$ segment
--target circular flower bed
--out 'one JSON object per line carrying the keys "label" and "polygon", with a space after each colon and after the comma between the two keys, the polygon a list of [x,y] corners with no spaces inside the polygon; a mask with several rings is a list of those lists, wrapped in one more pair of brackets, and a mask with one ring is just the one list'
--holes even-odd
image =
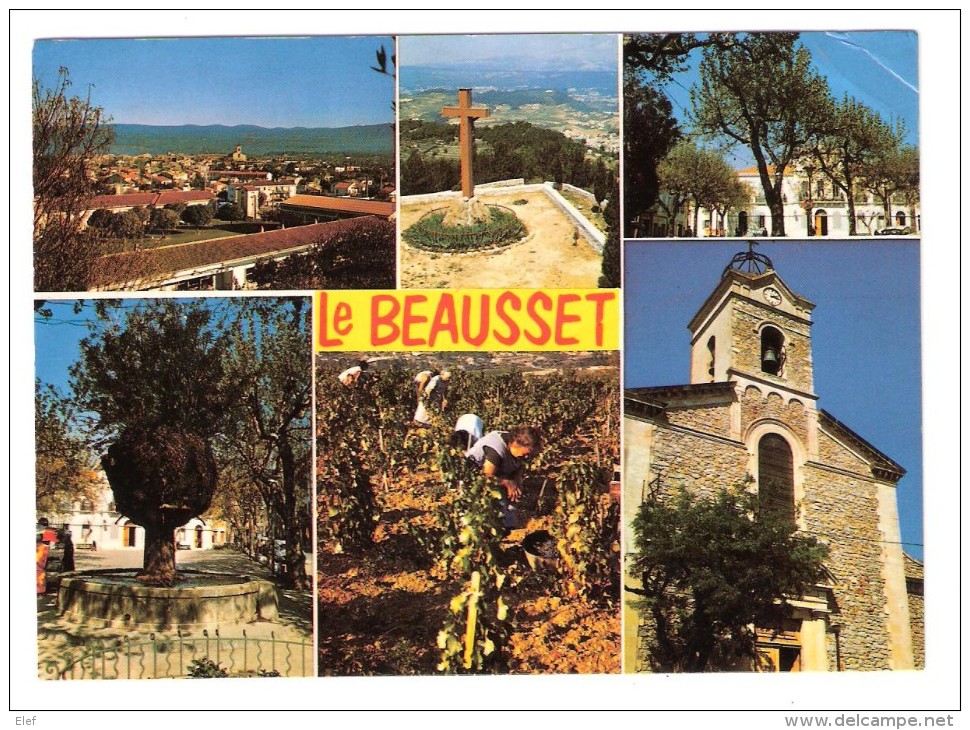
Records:
{"label": "circular flower bed", "polygon": [[488,218],[468,225],[448,225],[444,223],[446,211],[441,209],[428,212],[402,234],[406,242],[417,248],[439,252],[466,252],[507,246],[522,239],[527,233],[526,228],[513,211],[499,206],[488,205]]}

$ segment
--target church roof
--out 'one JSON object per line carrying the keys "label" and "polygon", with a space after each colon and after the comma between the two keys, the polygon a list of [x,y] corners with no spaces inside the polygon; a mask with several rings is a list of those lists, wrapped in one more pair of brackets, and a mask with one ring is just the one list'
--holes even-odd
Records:
{"label": "church roof", "polygon": [[624,389],[624,409],[629,414],[653,417],[660,415],[666,408],[683,404],[688,400],[696,405],[697,399],[722,400],[735,397],[735,383],[732,381],[648,387]]}
{"label": "church roof", "polygon": [[[736,381],[722,381],[711,383],[688,384],[624,389],[624,409],[629,415],[657,419],[669,408],[698,406],[705,402],[716,401],[735,397]],[[907,472],[904,468],[825,410],[819,409],[819,425],[858,451],[869,464],[875,477],[894,482],[898,481]]]}

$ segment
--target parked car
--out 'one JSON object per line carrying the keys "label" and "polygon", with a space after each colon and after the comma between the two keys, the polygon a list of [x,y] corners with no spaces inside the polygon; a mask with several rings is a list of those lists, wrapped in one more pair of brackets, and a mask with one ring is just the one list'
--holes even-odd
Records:
{"label": "parked car", "polygon": [[891,227],[877,231],[877,235],[909,235],[913,232],[910,227]]}

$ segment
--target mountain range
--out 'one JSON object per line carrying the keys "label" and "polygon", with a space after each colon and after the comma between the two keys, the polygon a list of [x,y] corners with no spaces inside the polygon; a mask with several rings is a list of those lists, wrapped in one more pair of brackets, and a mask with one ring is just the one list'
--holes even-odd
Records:
{"label": "mountain range", "polygon": [[186,125],[172,126],[129,124],[113,124],[115,138],[110,151],[116,154],[135,155],[144,153],[155,154],[230,154],[238,144],[246,155],[347,153],[351,154],[392,154],[394,147],[394,127],[390,124],[366,125],[335,128],[280,127],[268,128],[251,125]]}

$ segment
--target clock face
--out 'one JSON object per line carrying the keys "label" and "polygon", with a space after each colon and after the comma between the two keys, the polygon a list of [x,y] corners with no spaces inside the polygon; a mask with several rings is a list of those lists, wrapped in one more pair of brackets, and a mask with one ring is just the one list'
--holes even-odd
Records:
{"label": "clock face", "polygon": [[771,306],[778,306],[782,301],[782,297],[778,290],[773,287],[768,287],[763,290],[763,297]]}

